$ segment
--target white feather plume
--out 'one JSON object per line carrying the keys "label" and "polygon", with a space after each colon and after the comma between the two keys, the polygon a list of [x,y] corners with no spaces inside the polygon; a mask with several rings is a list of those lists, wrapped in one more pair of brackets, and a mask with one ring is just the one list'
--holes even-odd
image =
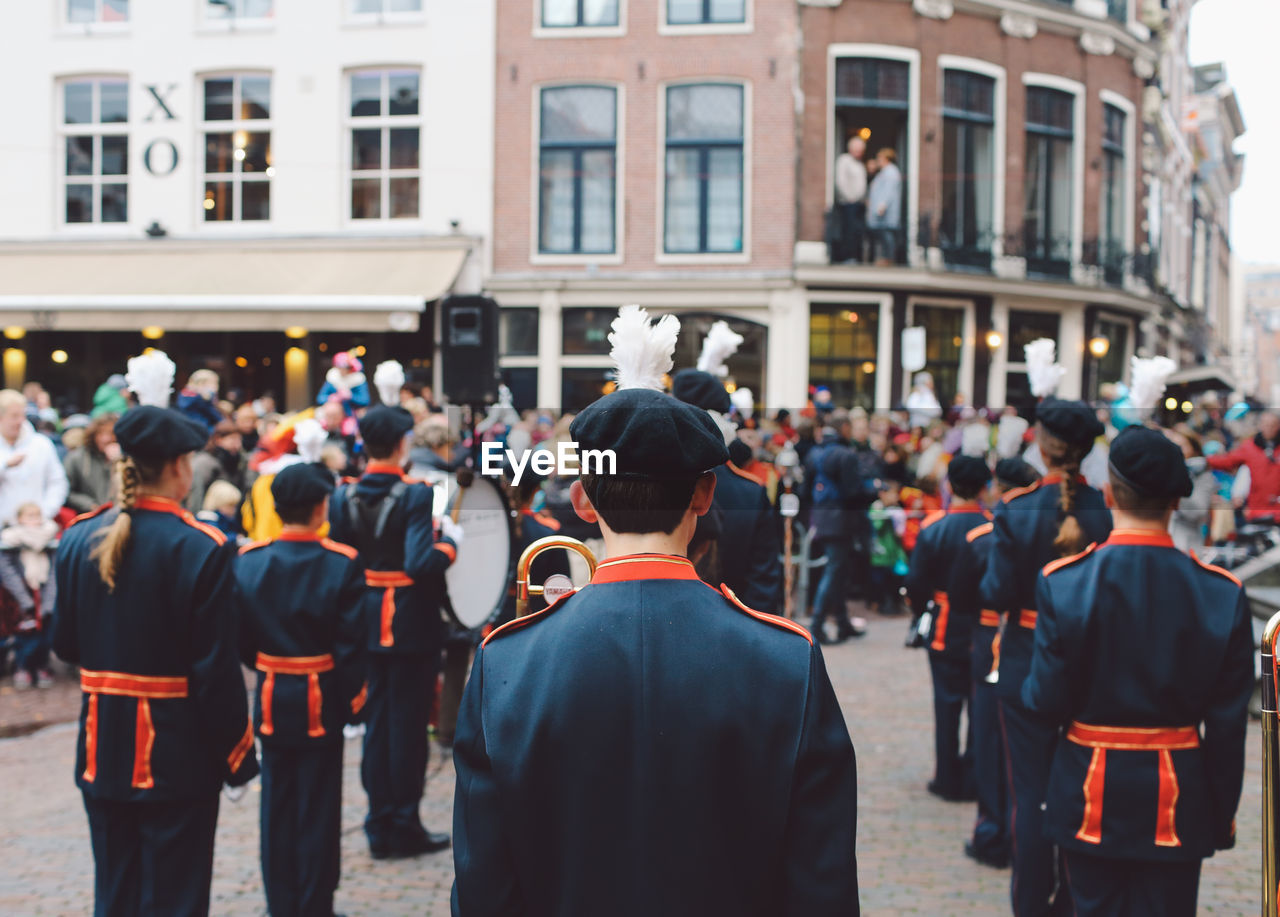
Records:
{"label": "white feather plume", "polygon": [[319,462],[321,453],[329,435],[321,423],[313,418],[306,418],[294,424],[293,437],[297,453],[304,460],[312,463]]}
{"label": "white feather plume", "polygon": [[984,458],[990,446],[990,426],[984,422],[977,421],[968,424],[962,429],[961,450],[962,455]]}
{"label": "white feather plume", "polygon": [[696,366],[697,370],[721,377],[728,376],[727,359],[735,353],[744,341],[744,337],[731,330],[727,322],[720,320],[713,324],[703,342],[702,350]]}
{"label": "white feather plume", "polygon": [[385,405],[394,406],[399,404],[399,392],[405,381],[405,375],[403,367],[398,361],[391,360],[380,363],[376,368],[373,380],[381,401]]}
{"label": "white feather plume", "polygon": [[996,442],[996,452],[999,459],[1017,456],[1023,445],[1023,437],[1029,426],[1028,421],[1024,418],[1014,415],[1002,415],[998,422]]}
{"label": "white feather plume", "polygon": [[679,320],[673,315],[667,314],[654,324],[650,324],[649,313],[638,305],[624,305],[613,321],[608,339],[612,347],[610,355],[616,367],[617,389],[645,388],[660,391],[664,388],[663,377],[673,367],[673,356],[680,327]]}
{"label": "white feather plume", "polygon": [[735,390],[730,396],[730,400],[733,406],[743,418],[748,419],[752,417],[754,410],[754,394],[749,388],[741,387]]}
{"label": "white feather plume", "polygon": [[1050,396],[1054,394],[1065,372],[1064,368],[1056,363],[1056,344],[1051,338],[1040,338],[1025,345],[1024,352],[1028,378],[1032,394],[1037,398]]}
{"label": "white feather plume", "polygon": [[1177,365],[1170,357],[1162,356],[1143,358],[1135,356],[1131,358],[1131,380],[1129,388],[1129,398],[1133,407],[1142,410],[1151,410],[1157,406],[1164,394],[1168,377],[1177,370]]}
{"label": "white feather plume", "polygon": [[737,437],[737,428],[726,416],[716,411],[710,410],[706,412],[709,415],[720,431],[724,440],[726,446],[732,443]]}
{"label": "white feather plume", "polygon": [[176,372],[176,365],[162,352],[155,349],[150,352],[129,359],[125,376],[128,387],[136,396],[139,404],[145,406],[168,407]]}

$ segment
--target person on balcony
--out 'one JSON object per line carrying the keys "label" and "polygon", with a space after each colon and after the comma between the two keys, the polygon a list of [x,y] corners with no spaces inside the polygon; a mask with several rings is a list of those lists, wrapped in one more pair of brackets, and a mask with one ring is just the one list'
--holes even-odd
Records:
{"label": "person on balcony", "polygon": [[883,148],[877,153],[875,175],[869,186],[866,223],[871,231],[876,266],[887,266],[896,262],[898,236],[901,224],[901,208],[903,184],[901,172],[896,163],[896,152],[891,148]]}
{"label": "person on balcony", "polygon": [[849,139],[846,152],[839,156],[836,163],[835,186],[835,200],[840,229],[838,244],[831,253],[832,263],[863,260],[863,238],[866,227],[868,178],[863,158],[865,154],[865,141],[859,136],[855,135]]}

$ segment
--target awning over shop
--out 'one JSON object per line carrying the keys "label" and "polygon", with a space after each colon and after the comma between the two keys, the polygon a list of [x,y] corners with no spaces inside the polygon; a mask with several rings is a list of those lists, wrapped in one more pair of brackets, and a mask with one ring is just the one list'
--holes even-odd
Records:
{"label": "awning over shop", "polygon": [[1208,391],[1234,391],[1238,386],[1230,373],[1218,366],[1206,365],[1191,367],[1175,372],[1166,381],[1167,388],[1175,388],[1184,393],[1196,393]]}
{"label": "awning over shop", "polygon": [[439,298],[451,289],[471,248],[471,239],[420,239],[337,241],[321,240],[194,242],[164,240],[116,245],[57,245],[0,247],[0,323],[50,330],[132,330],[155,324],[172,331],[236,330],[273,331],[299,326],[318,331],[414,331],[425,303]]}

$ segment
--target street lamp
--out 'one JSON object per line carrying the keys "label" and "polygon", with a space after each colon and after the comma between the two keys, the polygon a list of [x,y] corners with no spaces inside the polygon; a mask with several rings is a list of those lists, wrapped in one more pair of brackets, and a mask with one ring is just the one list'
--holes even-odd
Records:
{"label": "street lamp", "polygon": [[1088,343],[1089,350],[1093,357],[1100,360],[1106,356],[1109,351],[1110,345],[1110,341],[1107,337],[1100,335],[1095,335]]}
{"label": "street lamp", "polygon": [[988,347],[992,350],[995,350],[999,348],[1003,342],[1003,338],[999,331],[991,330],[987,334],[985,339]]}

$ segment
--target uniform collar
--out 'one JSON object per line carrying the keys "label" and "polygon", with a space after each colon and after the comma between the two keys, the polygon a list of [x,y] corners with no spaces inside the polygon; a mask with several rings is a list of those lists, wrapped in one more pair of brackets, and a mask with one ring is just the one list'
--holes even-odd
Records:
{"label": "uniform collar", "polygon": [[1167,532],[1136,529],[1113,529],[1103,546],[1113,545],[1132,546],[1175,547],[1172,536]]}
{"label": "uniform collar", "polygon": [[[1040,485],[1048,485],[1061,483],[1064,476],[1060,473],[1055,473],[1042,477],[1039,482]],[[1077,474],[1074,480],[1079,484],[1087,484],[1087,480],[1083,475]]]}
{"label": "uniform collar", "polygon": [[971,503],[963,505],[949,507],[948,512],[953,514],[960,513],[980,513],[988,517],[990,515],[979,503]]}
{"label": "uniform collar", "polygon": [[276,538],[277,541],[293,542],[318,542],[321,536],[315,532],[305,532],[283,531]]}
{"label": "uniform collar", "polygon": [[391,475],[401,479],[405,477],[403,469],[398,466],[388,462],[379,462],[375,461],[370,463],[366,468],[364,474],[365,476],[378,474],[385,475]]}
{"label": "uniform collar", "polygon": [[635,554],[620,556],[599,563],[591,580],[593,584],[648,580],[700,580],[691,561],[687,557],[661,554]]}
{"label": "uniform collar", "polygon": [[168,498],[153,496],[142,496],[135,499],[134,509],[146,511],[164,512],[180,516],[188,515],[188,511],[176,501]]}

